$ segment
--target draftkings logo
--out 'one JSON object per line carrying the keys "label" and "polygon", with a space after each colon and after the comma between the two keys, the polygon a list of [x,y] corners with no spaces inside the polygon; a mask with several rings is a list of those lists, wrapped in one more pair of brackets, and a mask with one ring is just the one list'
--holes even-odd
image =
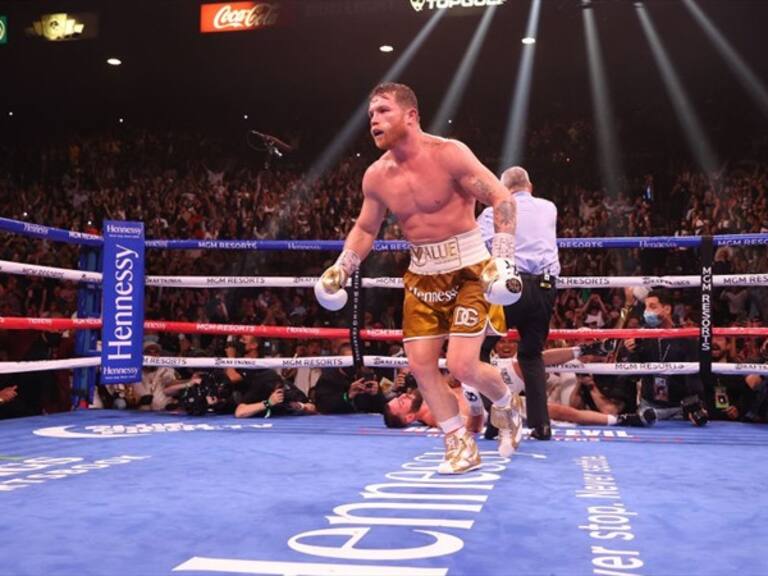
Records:
{"label": "draftkings logo", "polygon": [[7,18],[4,16],[0,16],[0,44],[7,44],[8,35],[7,34]]}
{"label": "draftkings logo", "polygon": [[478,8],[502,5],[507,0],[410,0],[411,6],[415,11],[420,12],[426,9],[430,10],[441,9],[464,8]]}

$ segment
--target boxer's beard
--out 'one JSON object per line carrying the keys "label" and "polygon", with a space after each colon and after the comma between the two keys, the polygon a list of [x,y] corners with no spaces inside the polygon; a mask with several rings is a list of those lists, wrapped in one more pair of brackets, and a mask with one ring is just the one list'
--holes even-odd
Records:
{"label": "boxer's beard", "polygon": [[388,150],[392,148],[407,135],[406,129],[404,123],[402,122],[396,125],[392,125],[384,134],[384,138],[376,144],[378,148],[384,150]]}

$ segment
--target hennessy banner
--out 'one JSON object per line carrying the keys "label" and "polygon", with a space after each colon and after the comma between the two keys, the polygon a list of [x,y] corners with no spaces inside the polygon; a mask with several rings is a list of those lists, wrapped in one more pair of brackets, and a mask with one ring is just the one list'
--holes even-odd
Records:
{"label": "hennessy banner", "polygon": [[104,230],[103,269],[103,309],[101,383],[106,384],[131,383],[140,381],[143,361],[144,285],[144,228],[142,222],[105,221]]}

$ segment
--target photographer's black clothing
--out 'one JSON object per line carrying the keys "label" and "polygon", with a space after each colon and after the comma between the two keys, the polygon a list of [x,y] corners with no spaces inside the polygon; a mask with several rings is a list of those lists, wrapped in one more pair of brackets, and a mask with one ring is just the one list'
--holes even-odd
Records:
{"label": "photographer's black clothing", "polygon": [[349,391],[351,384],[358,378],[353,369],[324,368],[315,386],[315,402],[318,412],[322,414],[342,414],[358,412],[365,413],[383,413],[386,400],[380,391],[375,395],[364,393],[357,394],[353,399],[349,399]]}
{"label": "photographer's black clothing", "polygon": [[746,383],[745,376],[739,375],[713,374],[713,398],[707,398],[706,405],[710,415],[713,420],[731,420],[726,413],[729,407],[736,407],[738,411],[738,419],[740,419],[749,411],[749,403],[752,396],[752,391]]}
{"label": "photographer's black clothing", "polygon": [[750,387],[745,394],[744,399],[744,407],[745,411],[741,416],[741,421],[760,423],[768,423],[768,377],[763,377],[760,384],[753,391]]}
{"label": "photographer's black clothing", "polygon": [[599,391],[609,400],[623,403],[623,412],[635,412],[638,408],[637,404],[636,383],[634,378],[625,376],[607,375],[593,375],[594,382]]}
{"label": "photographer's black clothing", "polygon": [[[291,414],[295,413],[289,406],[289,402],[308,402],[307,398],[300,390],[285,382],[277,372],[271,369],[258,369],[256,370],[245,370],[239,371],[243,379],[238,388],[239,393],[235,394],[237,404],[252,404],[268,400],[274,390],[280,387],[284,387],[284,402],[271,407],[269,412],[273,415]],[[266,414],[259,414],[256,416],[263,416]]]}
{"label": "photographer's black clothing", "polygon": [[[23,397],[18,395],[21,386],[17,386],[17,394],[14,399],[0,403],[0,419],[14,418],[27,416],[35,414],[25,405]],[[0,390],[15,385],[10,375],[0,376]]]}
{"label": "photographer's black clothing", "polygon": [[[14,376],[14,382],[18,385],[17,392],[18,409],[24,411],[24,415],[37,415],[43,413],[43,407],[47,399],[55,396],[57,387],[55,372],[51,371],[21,373]],[[23,361],[35,361],[50,360],[52,356],[52,350],[60,343],[60,335],[42,332],[37,335],[24,356]]]}
{"label": "photographer's black clothing", "polygon": [[[679,407],[684,398],[695,394],[704,399],[703,384],[698,373],[685,375],[680,374],[670,375],[646,375],[641,377],[641,398],[656,407],[665,408]],[[636,339],[636,350],[628,355],[629,362],[655,363],[668,362],[696,362],[698,358],[697,342],[693,339],[680,338]]]}

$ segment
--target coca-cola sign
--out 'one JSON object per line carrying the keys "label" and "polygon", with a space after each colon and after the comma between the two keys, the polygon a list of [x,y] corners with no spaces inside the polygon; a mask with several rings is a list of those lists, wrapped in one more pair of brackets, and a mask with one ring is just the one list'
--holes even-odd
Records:
{"label": "coca-cola sign", "polygon": [[201,4],[201,20],[200,29],[202,33],[245,31],[276,26],[281,15],[281,6],[279,2],[234,2],[230,3]]}

